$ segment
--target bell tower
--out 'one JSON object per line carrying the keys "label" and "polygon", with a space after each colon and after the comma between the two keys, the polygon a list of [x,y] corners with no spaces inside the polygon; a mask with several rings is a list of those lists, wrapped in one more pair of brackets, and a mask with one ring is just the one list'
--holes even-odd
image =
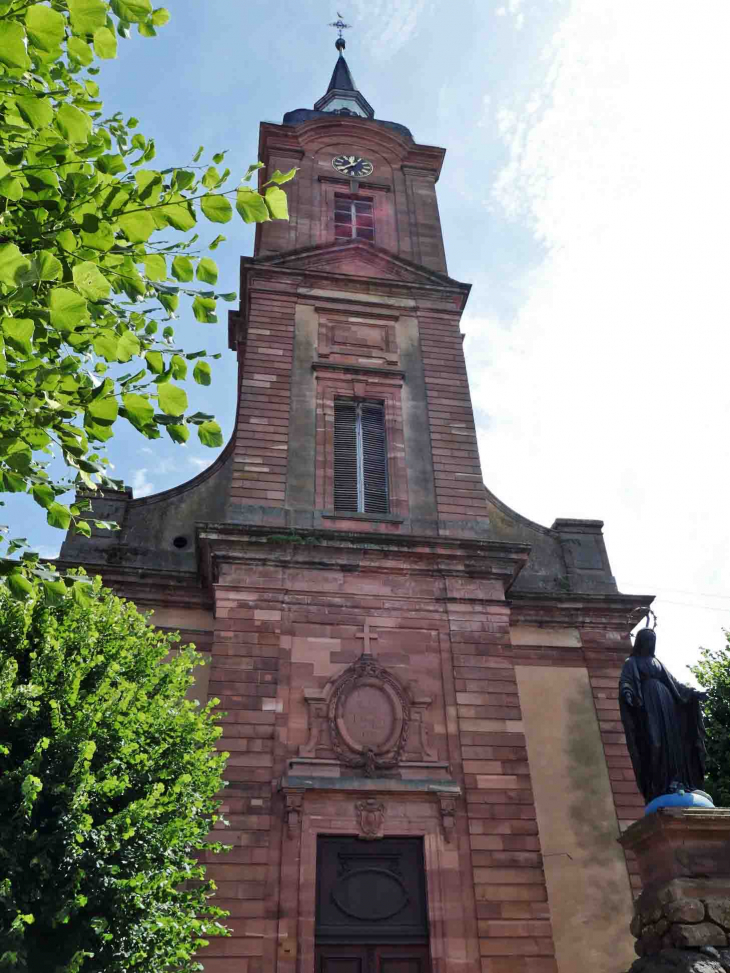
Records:
{"label": "bell tower", "polygon": [[[436,193],[445,150],[417,143],[404,125],[379,119],[356,87],[343,53],[344,39],[338,38],[338,57],[329,88],[313,109],[288,111],[280,125],[263,123],[258,147],[264,173],[298,167],[297,178],[288,185],[290,220],[258,224],[254,256],[241,262],[241,310],[230,318],[230,342],[239,354],[242,372],[232,500],[236,517],[250,523],[406,534],[415,533],[476,537],[487,531],[488,519],[458,322],[471,288],[448,277]],[[368,494],[371,480],[379,477],[386,498],[378,505],[345,501],[348,493]],[[374,446],[367,454],[367,428],[382,441],[382,457]],[[358,416],[347,418],[346,401],[358,409]]]}
{"label": "bell tower", "polygon": [[261,179],[297,166],[297,177],[286,185],[291,220],[258,224],[253,256],[241,258],[239,309],[229,317],[229,342],[239,362],[239,394],[233,438],[209,469],[173,490],[136,500],[128,489],[94,500],[94,515],[121,524],[119,532],[66,538],[63,562],[81,563],[143,608],[154,608],[154,624],[179,630],[210,659],[195,690],[202,701],[216,696],[224,713],[221,747],[230,753],[223,810],[231,828],[218,836],[234,850],[208,863],[233,936],[212,942],[201,958],[208,973],[574,973],[583,968],[608,973],[631,965],[631,887],[639,881],[615,839],[642,810],[620,728],[615,686],[639,607],[651,599],[618,593],[598,520],[558,519],[548,529],[521,517],[490,493],[483,480],[459,327],[471,287],[448,275],[436,191],[446,150],[417,142],[405,124],[380,119],[357,87],[347,62],[340,18],[336,63],[328,88],[312,108],[299,108],[260,128]]}

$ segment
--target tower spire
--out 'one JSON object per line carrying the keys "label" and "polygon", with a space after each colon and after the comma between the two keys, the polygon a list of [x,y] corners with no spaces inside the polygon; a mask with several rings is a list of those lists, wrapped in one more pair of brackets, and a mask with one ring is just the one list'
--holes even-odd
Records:
{"label": "tower spire", "polygon": [[358,90],[343,53],[347,45],[342,31],[348,29],[352,26],[345,22],[342,14],[337,12],[338,20],[328,25],[339,31],[334,45],[338,52],[338,58],[327,90],[324,96],[315,103],[314,109],[342,115],[351,115],[368,118],[374,118],[374,111],[367,101]]}

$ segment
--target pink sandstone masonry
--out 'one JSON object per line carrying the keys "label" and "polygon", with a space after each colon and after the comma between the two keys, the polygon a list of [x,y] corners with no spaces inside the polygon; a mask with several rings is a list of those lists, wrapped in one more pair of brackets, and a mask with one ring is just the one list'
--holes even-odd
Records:
{"label": "pink sandstone masonry", "polygon": [[[208,861],[221,906],[230,911],[231,937],[212,942],[202,958],[207,973],[315,973],[315,904],[317,835],[352,835],[368,841],[414,836],[423,842],[428,908],[428,952],[433,973],[574,973],[595,921],[617,945],[590,966],[597,973],[618,973],[612,960],[632,945],[621,911],[641,887],[634,857],[617,846],[618,835],[642,812],[619,722],[616,684],[638,608],[652,599],[618,593],[598,521],[558,520],[548,529],[523,518],[494,497],[483,484],[460,329],[470,287],[447,276],[435,189],[445,151],[416,143],[403,125],[300,109],[279,125],[262,124],[260,151],[266,174],[297,165],[297,178],[287,186],[292,219],[258,226],[255,256],[241,260],[241,308],[229,318],[230,343],[239,360],[239,395],[233,439],[206,472],[171,491],[137,500],[126,490],[93,500],[96,515],[120,523],[120,532],[66,538],[62,563],[82,563],[120,593],[155,611],[154,622],[194,641],[210,660],[195,692],[220,699],[228,760],[223,808],[231,827],[215,836],[233,845],[229,855]],[[384,403],[390,507],[386,515],[334,512],[332,485],[334,402],[338,396]],[[396,753],[349,751],[334,709],[337,685],[364,654],[387,672],[402,731]],[[334,238],[334,199],[338,192],[372,200],[376,242]],[[560,907],[565,892],[608,860],[616,879],[611,890],[597,882],[583,922],[574,922]],[[373,176],[355,181],[336,175],[331,158],[346,151],[372,161]],[[569,802],[594,788],[598,831],[591,832]],[[540,718],[542,685],[552,687],[550,726]],[[591,743],[583,754],[560,740]],[[551,793],[551,773],[562,789]]]}

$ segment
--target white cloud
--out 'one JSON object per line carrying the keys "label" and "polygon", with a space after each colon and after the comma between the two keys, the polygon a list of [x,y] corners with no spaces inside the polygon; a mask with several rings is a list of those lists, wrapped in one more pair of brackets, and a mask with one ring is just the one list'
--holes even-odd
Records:
{"label": "white cloud", "polygon": [[430,0],[354,0],[354,8],[357,16],[358,26],[364,28],[363,40],[380,59],[387,60],[400,50],[416,33],[420,17],[430,6]]}
{"label": "white cloud", "polygon": [[41,558],[48,559],[54,559],[58,558],[60,551],[60,543],[56,545],[41,545],[37,547],[37,552]]}
{"label": "white cloud", "polygon": [[522,5],[522,0],[508,0],[507,4],[496,9],[495,14],[500,17],[511,16],[514,20],[514,25],[517,30],[521,30],[524,25],[524,13],[521,9]]}
{"label": "white cloud", "polygon": [[[510,157],[494,186],[493,202],[505,217],[527,226],[546,250],[542,265],[516,284],[525,296],[511,321],[472,317],[465,322],[474,403],[489,420],[479,431],[486,483],[512,507],[549,524],[554,516],[603,516],[614,570],[623,589],[655,591],[662,585],[686,591],[730,596],[730,532],[725,511],[727,490],[730,338],[727,285],[727,227],[730,220],[730,154],[725,105],[730,76],[725,39],[730,28],[730,8],[724,0],[708,0],[704,13],[713,30],[693,31],[689,17],[655,0],[632,6],[630,18],[623,6],[575,0],[546,55],[544,84],[519,103],[499,106],[497,120]],[[729,600],[662,591],[656,605],[660,652],[677,671],[699,644],[722,644],[721,625],[730,626]]]}
{"label": "white cloud", "polygon": [[141,468],[134,471],[132,482],[133,494],[136,499],[148,496],[154,492],[154,484],[147,479],[147,468]]}
{"label": "white cloud", "polygon": [[189,456],[188,459],[189,464],[195,468],[198,473],[211,465],[215,458],[210,460],[205,458],[193,456]]}

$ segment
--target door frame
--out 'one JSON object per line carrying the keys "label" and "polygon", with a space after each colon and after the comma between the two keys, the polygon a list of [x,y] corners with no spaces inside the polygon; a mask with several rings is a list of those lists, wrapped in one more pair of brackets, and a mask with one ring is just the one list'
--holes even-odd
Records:
{"label": "door frame", "polygon": [[[446,973],[447,958],[449,973],[474,973],[479,970],[478,945],[474,942],[463,892],[462,872],[464,857],[460,853],[458,835],[444,834],[438,800],[434,794],[408,794],[382,792],[367,794],[382,801],[386,808],[381,831],[383,837],[422,837],[423,845],[429,931],[429,949],[432,973]],[[319,835],[363,836],[355,805],[364,795],[360,793],[336,793],[312,790],[304,793],[299,810],[299,825],[293,833],[283,834],[279,935],[280,943],[296,931],[296,948],[287,954],[297,961],[289,968],[298,973],[314,973],[317,841]],[[471,870],[469,866],[467,882],[471,883]]]}

